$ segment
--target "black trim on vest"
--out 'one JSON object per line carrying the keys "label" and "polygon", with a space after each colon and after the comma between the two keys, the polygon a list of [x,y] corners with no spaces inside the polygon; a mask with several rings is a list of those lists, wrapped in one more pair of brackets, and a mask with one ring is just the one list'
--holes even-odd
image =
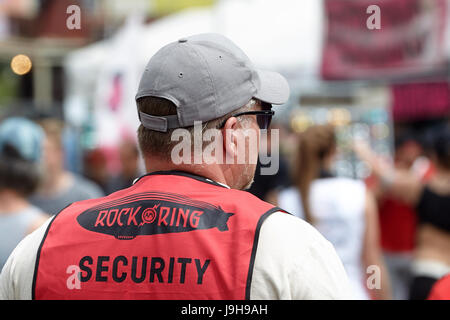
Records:
{"label": "black trim on vest", "polygon": [[188,172],[179,170],[171,170],[169,171],[157,171],[145,174],[136,179],[133,184],[136,184],[138,181],[147,176],[156,175],[174,175],[187,177],[203,182],[217,186],[228,189],[228,188],[223,185],[208,178],[206,178],[202,176]]}
{"label": "black trim on vest", "polygon": [[36,282],[40,257],[41,251],[51,226],[59,214],[73,204],[71,203],[65,207],[55,215],[53,219],[52,219],[47,227],[47,228],[42,239],[37,252],[36,258],[34,271],[32,285],[32,300],[36,300],[36,296],[35,292],[36,286]]}
{"label": "black trim on vest", "polygon": [[288,215],[289,213],[282,209],[278,207],[273,207],[262,215],[259,219],[257,225],[255,232],[253,244],[250,261],[247,280],[246,285],[245,296],[245,300],[250,300],[250,295],[252,278],[253,274],[255,260],[258,243],[259,240],[260,230],[263,223],[272,213],[279,211],[286,212]]}

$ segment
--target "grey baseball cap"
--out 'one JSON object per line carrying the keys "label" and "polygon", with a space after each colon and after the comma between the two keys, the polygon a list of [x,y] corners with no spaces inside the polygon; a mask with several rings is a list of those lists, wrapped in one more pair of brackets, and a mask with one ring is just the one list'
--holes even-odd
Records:
{"label": "grey baseball cap", "polygon": [[173,102],[177,108],[177,114],[166,116],[153,116],[139,111],[139,119],[143,126],[149,129],[164,132],[174,128],[193,126],[195,121],[207,121],[216,119],[243,106],[253,98],[259,99],[264,102],[277,105],[285,103],[289,97],[289,86],[285,78],[277,72],[256,69],[244,52],[225,36],[218,34],[209,33],[196,35],[180,39],[161,48],[149,61],[141,78],[136,99],[150,96],[164,98]]}

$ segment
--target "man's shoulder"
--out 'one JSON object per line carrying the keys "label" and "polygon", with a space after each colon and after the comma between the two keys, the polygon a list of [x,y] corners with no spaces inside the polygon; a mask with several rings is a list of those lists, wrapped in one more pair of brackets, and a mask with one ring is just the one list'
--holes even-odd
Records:
{"label": "man's shoulder", "polygon": [[276,235],[278,239],[283,238],[291,238],[291,240],[299,240],[301,239],[309,241],[302,242],[305,244],[309,244],[311,243],[309,240],[323,241],[328,242],[313,226],[304,220],[293,215],[279,208],[274,207],[278,209],[269,217],[268,217],[264,223],[264,230],[269,236],[273,235],[274,236]]}
{"label": "man's shoulder", "polygon": [[275,250],[280,254],[286,255],[294,259],[302,255],[308,255],[314,252],[326,253],[330,250],[334,250],[333,246],[316,228],[306,221],[274,206],[274,211],[269,215],[264,220],[261,226],[259,237],[262,246],[268,246],[269,250]]}
{"label": "man's shoulder", "polygon": [[345,299],[350,296],[347,276],[341,262],[336,253],[332,244],[321,235],[312,225],[301,219],[281,211],[277,211],[270,215],[265,221],[261,227],[255,264],[254,277],[252,284],[252,299]]}

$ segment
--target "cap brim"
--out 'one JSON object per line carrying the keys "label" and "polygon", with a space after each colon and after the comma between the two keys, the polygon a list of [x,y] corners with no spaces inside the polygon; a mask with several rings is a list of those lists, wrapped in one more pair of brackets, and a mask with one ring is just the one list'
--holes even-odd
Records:
{"label": "cap brim", "polygon": [[287,102],[290,94],[290,90],[289,85],[286,79],[280,74],[276,72],[269,71],[263,70],[256,70],[260,80],[260,86],[257,92],[254,97],[264,102],[272,104],[279,105],[283,104]]}

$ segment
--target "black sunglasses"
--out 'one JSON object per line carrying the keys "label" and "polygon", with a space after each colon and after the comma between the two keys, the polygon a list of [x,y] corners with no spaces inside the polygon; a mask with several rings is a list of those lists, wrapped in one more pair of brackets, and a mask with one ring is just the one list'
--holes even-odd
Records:
{"label": "black sunglasses", "polygon": [[[263,130],[267,130],[269,128],[272,118],[275,113],[273,110],[262,110],[260,111],[251,111],[239,113],[233,115],[230,117],[236,117],[246,115],[256,115],[257,117],[257,121],[259,128]],[[225,123],[228,119],[227,119],[223,121],[219,127],[220,130],[223,127]]]}

